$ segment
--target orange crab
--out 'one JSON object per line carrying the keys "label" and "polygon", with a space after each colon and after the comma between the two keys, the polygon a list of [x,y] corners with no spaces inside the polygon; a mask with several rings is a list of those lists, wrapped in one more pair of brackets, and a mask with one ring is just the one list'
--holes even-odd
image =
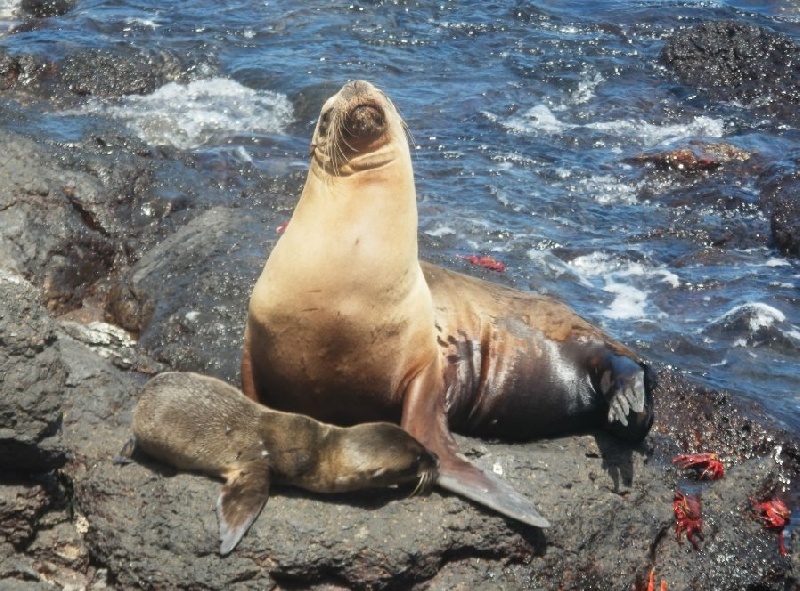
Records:
{"label": "orange crab", "polygon": [[680,491],[676,491],[674,497],[673,509],[676,517],[676,528],[677,540],[680,545],[681,541],[681,532],[686,531],[686,537],[692,544],[695,550],[699,550],[699,545],[694,536],[696,535],[702,540],[704,537],[702,531],[702,525],[701,502],[699,498],[689,494],[685,494]]}
{"label": "orange crab", "polygon": [[758,503],[750,496],[749,500],[751,507],[755,514],[754,517],[762,522],[765,529],[778,532],[779,540],[779,547],[782,557],[787,555],[783,534],[784,528],[791,523],[790,519],[791,511],[783,502],[776,498]]}
{"label": "orange crab", "polygon": [[503,272],[507,269],[505,264],[489,256],[467,255],[455,255],[459,258],[466,260],[475,265],[488,269],[500,272]]}
{"label": "orange crab", "polygon": [[672,464],[677,464],[679,468],[684,469],[693,468],[701,470],[699,478],[702,479],[707,478],[711,480],[721,479],[724,475],[724,466],[717,453],[698,453],[694,454],[686,454],[680,455],[672,460]]}
{"label": "orange crab", "polygon": [[[655,591],[654,570],[651,570],[648,584],[647,591]],[[660,586],[660,591],[667,591],[666,581],[662,579]]]}

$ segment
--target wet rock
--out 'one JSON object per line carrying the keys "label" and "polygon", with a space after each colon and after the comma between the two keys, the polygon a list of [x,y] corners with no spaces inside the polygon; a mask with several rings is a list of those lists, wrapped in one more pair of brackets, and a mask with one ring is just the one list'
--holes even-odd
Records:
{"label": "wet rock", "polygon": [[772,233],[773,246],[783,254],[797,257],[800,256],[800,172],[794,172],[772,175],[765,175],[760,201],[762,209],[769,220]]}
{"label": "wet rock", "polygon": [[794,109],[784,107],[800,104],[800,48],[791,39],[764,28],[731,21],[705,22],[697,26],[676,32],[668,41],[662,51],[661,58],[674,73],[682,84],[698,89],[704,94],[716,100],[737,100],[745,103],[758,102],[765,107],[771,106],[789,116],[793,116]]}
{"label": "wet rock", "polygon": [[664,151],[658,151],[642,153],[623,160],[624,162],[637,165],[650,165],[663,170],[673,170],[684,173],[692,173],[701,171],[714,170],[726,164],[750,161],[752,154],[729,143],[710,143],[695,141],[686,146]]}
{"label": "wet rock", "polygon": [[177,57],[164,51],[85,49],[68,56],[61,65],[60,72],[61,80],[71,92],[83,96],[117,97],[134,94],[149,94],[168,82],[181,80],[183,75],[183,67]]}
{"label": "wet rock", "polygon": [[20,55],[10,55],[0,50],[0,91],[5,91],[14,88],[23,88],[36,85],[41,81],[41,76],[45,69],[45,65],[33,56],[24,54]]}
{"label": "wet rock", "polygon": [[39,18],[51,17],[56,16],[61,16],[72,10],[75,6],[76,0],[22,0],[19,6],[20,11],[24,14]]}
{"label": "wet rock", "polygon": [[20,276],[0,270],[0,300],[3,304],[0,314],[0,385],[0,469],[28,472],[42,472],[64,465],[66,450],[58,433],[62,420],[62,393],[67,374],[56,339],[54,324],[39,303],[40,292]]}
{"label": "wet rock", "polygon": [[800,472],[800,440],[776,421],[769,418],[761,407],[754,402],[741,399],[726,392],[705,387],[675,372],[663,370],[657,376],[659,387],[656,393],[656,411],[666,420],[658,421],[652,431],[656,453],[665,458],[680,453],[717,452],[728,466],[759,458],[773,457],[783,472],[786,482],[794,481]]}

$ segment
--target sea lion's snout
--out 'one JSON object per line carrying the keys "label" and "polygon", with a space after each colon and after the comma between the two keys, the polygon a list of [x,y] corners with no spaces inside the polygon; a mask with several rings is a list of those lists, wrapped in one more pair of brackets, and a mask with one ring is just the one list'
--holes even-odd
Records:
{"label": "sea lion's snout", "polygon": [[368,140],[378,137],[384,133],[386,129],[386,121],[382,109],[372,104],[360,104],[349,110],[344,123],[344,131],[351,139]]}
{"label": "sea lion's snout", "polygon": [[416,458],[416,473],[419,479],[415,488],[410,496],[421,495],[426,495],[430,493],[437,480],[438,474],[439,460],[436,454],[424,448]]}

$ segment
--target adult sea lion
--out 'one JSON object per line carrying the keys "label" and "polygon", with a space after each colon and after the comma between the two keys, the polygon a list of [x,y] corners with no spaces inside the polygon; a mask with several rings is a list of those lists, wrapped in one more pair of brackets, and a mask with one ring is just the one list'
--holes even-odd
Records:
{"label": "adult sea lion", "polygon": [[526,438],[574,431],[605,424],[622,437],[638,442],[646,435],[652,422],[652,395],[645,365],[634,353],[553,299],[509,289],[418,261],[416,196],[413,173],[404,124],[388,97],[366,81],[350,82],[324,104],[313,136],[309,175],[290,223],[272,251],[252,292],[245,334],[242,367],[243,391],[247,396],[275,408],[305,413],[340,425],[375,420],[396,421],[440,458],[438,484],[516,519],[539,527],[548,525],[529,501],[495,476],[479,470],[459,454],[449,429],[468,434]]}
{"label": "adult sea lion", "polygon": [[345,428],[325,424],[306,416],[270,410],[244,397],[241,392],[220,380],[192,373],[165,372],[147,381],[136,406],[132,425],[134,437],[122,453],[130,456],[135,446],[156,459],[182,470],[194,470],[224,478],[226,482],[217,501],[220,536],[220,554],[226,555],[233,549],[258,515],[268,498],[270,482],[293,485],[315,492],[341,492],[418,481],[416,492],[427,492],[435,479],[437,459],[404,430],[394,424],[383,422],[367,423]]}

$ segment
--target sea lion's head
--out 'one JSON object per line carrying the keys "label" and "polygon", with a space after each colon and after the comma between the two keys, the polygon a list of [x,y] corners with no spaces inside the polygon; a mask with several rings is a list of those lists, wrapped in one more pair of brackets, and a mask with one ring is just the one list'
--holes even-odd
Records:
{"label": "sea lion's head", "polygon": [[322,108],[311,143],[311,154],[328,173],[337,176],[342,176],[361,170],[376,168],[391,160],[402,152],[409,153],[405,132],[405,125],[393,104],[385,94],[367,81],[358,80],[346,83],[337,94],[327,100]]}
{"label": "sea lion's head", "polygon": [[391,423],[365,423],[345,429],[346,436],[341,439],[335,453],[330,459],[336,470],[336,483],[338,491],[353,490],[368,487],[381,487],[406,482],[418,482],[413,494],[428,493],[435,483],[438,475],[438,458],[399,426]]}

